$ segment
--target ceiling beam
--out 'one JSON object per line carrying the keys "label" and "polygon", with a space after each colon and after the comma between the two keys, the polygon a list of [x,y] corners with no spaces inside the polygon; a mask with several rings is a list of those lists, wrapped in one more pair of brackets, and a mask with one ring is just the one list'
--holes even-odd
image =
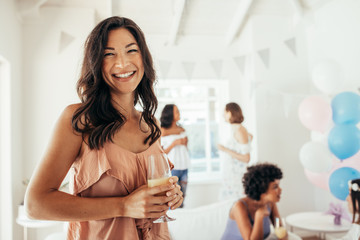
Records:
{"label": "ceiling beam", "polygon": [[186,0],[178,0],[177,2],[177,6],[175,7],[176,11],[174,15],[173,22],[171,27],[170,32],[168,43],[170,45],[174,45],[176,42],[179,30],[180,25],[184,10],[186,2]]}
{"label": "ceiling beam", "polygon": [[253,0],[242,0],[238,6],[237,10],[235,14],[231,23],[225,39],[226,45],[230,45],[234,39],[239,30],[242,26],[244,23],[246,19],[246,17],[253,2]]}
{"label": "ceiling beam", "polygon": [[304,12],[304,10],[300,2],[300,0],[290,0],[291,3],[294,9],[296,14],[298,17],[302,17]]}
{"label": "ceiling beam", "polygon": [[40,7],[50,0],[38,0],[30,1],[22,0],[18,2],[19,11],[21,16],[23,17],[30,16],[38,16]]}

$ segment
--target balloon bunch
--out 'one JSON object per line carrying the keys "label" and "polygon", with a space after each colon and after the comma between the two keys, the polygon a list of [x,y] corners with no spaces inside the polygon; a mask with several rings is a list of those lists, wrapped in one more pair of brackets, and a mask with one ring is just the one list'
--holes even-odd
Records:
{"label": "balloon bunch", "polygon": [[[322,96],[311,96],[306,98],[300,103],[298,111],[299,118],[302,124],[311,131],[311,140],[303,145],[300,150],[299,157],[304,168],[305,174],[309,181],[316,186],[330,191],[332,195],[341,200],[345,200],[349,192],[347,181],[360,177],[360,129],[356,126],[360,121],[360,95],[353,92],[340,92],[330,102],[330,99]],[[326,76],[320,74],[318,69],[313,76],[315,85],[324,92],[331,88],[320,85],[326,83],[326,81],[320,81],[321,76],[326,79]],[[334,84],[332,91],[336,89]],[[336,81],[329,81],[333,83]]]}

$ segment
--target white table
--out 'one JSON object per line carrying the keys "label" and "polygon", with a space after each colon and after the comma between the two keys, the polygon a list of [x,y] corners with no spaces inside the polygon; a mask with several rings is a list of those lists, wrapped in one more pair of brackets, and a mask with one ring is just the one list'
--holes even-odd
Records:
{"label": "white table", "polygon": [[20,205],[18,209],[18,217],[16,218],[16,222],[24,228],[24,240],[27,240],[27,228],[41,228],[53,226],[60,224],[62,222],[56,221],[49,221],[37,220],[31,219],[26,216],[24,206]]}
{"label": "white table", "polygon": [[293,232],[294,228],[297,228],[313,232],[319,235],[320,239],[325,239],[325,235],[328,233],[339,233],[343,232],[345,233],[349,230],[351,226],[351,222],[348,221],[342,218],[341,221],[341,225],[334,225],[334,215],[325,214],[324,212],[301,212],[293,214],[287,216],[285,220],[287,224],[290,228],[290,231]]}

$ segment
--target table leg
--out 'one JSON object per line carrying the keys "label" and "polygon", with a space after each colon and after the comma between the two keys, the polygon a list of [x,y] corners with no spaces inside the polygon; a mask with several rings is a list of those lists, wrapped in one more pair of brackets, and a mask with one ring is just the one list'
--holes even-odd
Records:
{"label": "table leg", "polygon": [[24,232],[23,230],[24,235],[23,239],[26,240],[27,240],[27,227],[24,227]]}

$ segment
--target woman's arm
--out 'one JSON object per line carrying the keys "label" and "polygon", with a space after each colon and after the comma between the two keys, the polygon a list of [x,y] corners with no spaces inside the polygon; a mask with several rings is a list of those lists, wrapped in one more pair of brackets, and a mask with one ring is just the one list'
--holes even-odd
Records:
{"label": "woman's arm", "polygon": [[249,218],[247,209],[241,201],[239,201],[233,206],[232,210],[233,216],[236,222],[240,232],[244,240],[262,240],[263,238],[263,219],[268,213],[267,209],[258,211],[255,214],[254,225],[252,226]]}
{"label": "woman's arm", "polygon": [[245,154],[241,154],[234,151],[220,144],[218,144],[218,149],[227,153],[233,158],[234,158],[242,162],[247,163],[250,161],[250,153]]}
{"label": "woman's arm", "polygon": [[[121,216],[134,217],[138,218],[157,217],[161,216],[167,210],[168,206],[164,205],[154,205],[165,203],[174,204],[178,202],[180,194],[176,195],[179,191],[175,185],[177,178],[172,179],[173,183],[152,188],[142,187],[125,197],[91,198],[78,197],[62,192],[58,190],[69,169],[81,150],[82,139],[81,135],[74,133],[71,124],[72,115],[79,105],[71,105],[65,109],[57,123],[51,140],[47,150],[42,160],[35,171],[28,186],[25,197],[25,204],[28,215],[32,218],[39,219],[73,221],[81,221],[103,219]],[[153,197],[153,195],[162,192],[170,192],[170,196]]]}
{"label": "woman's arm", "polygon": [[[250,153],[245,154],[241,154],[226,147],[220,144],[218,145],[218,149],[227,153],[233,158],[234,158],[242,162],[247,163],[250,161]],[[249,135],[247,131],[244,127],[240,126],[235,133],[235,137],[236,141],[240,144],[247,144],[249,140]]]}

